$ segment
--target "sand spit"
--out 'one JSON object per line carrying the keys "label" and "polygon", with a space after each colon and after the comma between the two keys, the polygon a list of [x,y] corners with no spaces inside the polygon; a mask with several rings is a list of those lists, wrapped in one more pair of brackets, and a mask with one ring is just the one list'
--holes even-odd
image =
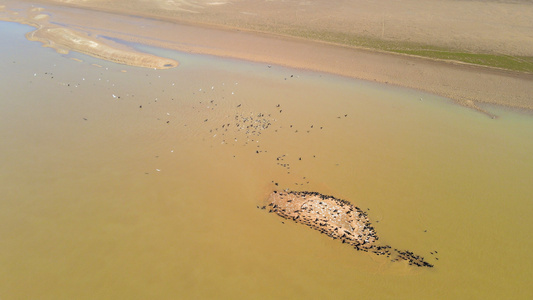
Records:
{"label": "sand spit", "polygon": [[281,192],[275,191],[270,194],[268,201],[268,205],[261,207],[264,209],[269,208],[269,212],[274,212],[283,218],[303,224],[321,232],[334,239],[340,240],[344,243],[349,244],[357,250],[370,252],[380,255],[385,255],[393,261],[404,260],[408,261],[410,265],[415,265],[421,267],[433,267],[433,265],[425,261],[423,257],[416,255],[409,251],[395,249],[387,245],[383,246],[376,243],[379,238],[371,224],[367,215],[359,208],[344,200],[337,199],[332,196],[323,195],[315,192],[297,191]]}
{"label": "sand spit", "polygon": [[5,10],[6,9],[0,6],[0,20],[16,22],[29,25],[38,28],[26,34],[27,40],[42,42],[44,47],[50,47],[62,54],[67,54],[71,51],[75,51],[95,57],[121,64],[142,67],[158,69],[166,69],[176,67],[179,63],[174,60],[140,52],[110,40],[95,36],[90,35],[85,32],[55,24],[49,22],[49,16],[43,8],[32,8],[26,11],[26,15],[20,15],[18,12]]}

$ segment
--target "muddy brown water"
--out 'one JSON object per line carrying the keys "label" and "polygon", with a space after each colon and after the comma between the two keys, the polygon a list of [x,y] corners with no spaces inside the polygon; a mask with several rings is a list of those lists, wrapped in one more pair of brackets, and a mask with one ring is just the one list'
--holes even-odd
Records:
{"label": "muddy brown water", "polygon": [[[488,106],[499,118],[494,120],[441,98],[411,90],[275,66],[194,55],[138,46],[142,50],[177,59],[181,66],[166,71],[123,66],[74,53],[62,56],[23,37],[31,28],[0,21],[1,46],[0,75],[0,243],[0,299],[68,299],[121,298],[194,299],[223,298],[242,299],[362,297],[406,299],[495,298],[530,298],[531,252],[533,158],[533,121],[531,115]],[[257,209],[273,189],[316,191],[350,201],[367,212],[383,242],[422,255],[436,267],[421,269],[355,250],[305,227]]]}

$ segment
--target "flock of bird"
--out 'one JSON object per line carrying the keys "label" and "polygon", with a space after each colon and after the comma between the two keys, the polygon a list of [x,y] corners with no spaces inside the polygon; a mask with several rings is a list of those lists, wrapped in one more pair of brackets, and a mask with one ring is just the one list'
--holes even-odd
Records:
{"label": "flock of bird", "polygon": [[[252,148],[249,152],[258,155],[268,153],[268,148],[279,153],[270,155],[273,163],[284,170],[289,176],[293,172],[294,163],[302,161],[302,155],[289,155],[287,149],[276,149],[260,143],[263,133],[274,134],[282,132],[295,134],[295,142],[298,138],[298,134],[309,134],[315,131],[322,131],[326,126],[318,124],[309,124],[303,127],[288,123],[285,127],[279,124],[288,109],[283,107],[282,103],[275,104],[267,111],[255,111],[250,109],[246,100],[235,96],[235,89],[238,83],[221,84],[216,88],[214,84],[209,88],[200,88],[185,100],[181,99],[181,105],[187,103],[184,107],[176,106],[178,110],[184,110],[191,115],[183,126],[196,127],[196,132],[204,130],[205,136],[219,141],[220,145],[229,145],[242,147],[238,150],[241,154],[243,149]],[[315,210],[307,202],[308,207],[300,207],[300,211],[310,209],[306,217],[285,214],[282,208],[271,203],[270,211],[275,212],[286,219],[297,220],[320,231],[335,239],[339,239],[351,245],[358,250],[370,251],[378,255],[385,255],[393,261],[404,259],[415,265],[431,267],[433,266],[411,252],[394,249],[388,246],[378,246],[373,243],[378,239],[373,228],[363,212],[349,203],[342,200],[312,192],[298,192],[305,196],[314,195],[348,208],[343,214],[359,216],[357,222],[364,224],[365,234],[361,233],[357,235],[349,231],[343,231],[341,235],[336,233],[338,228],[330,228],[328,222],[336,218],[341,219],[340,209],[335,210],[336,216],[329,212],[331,218],[325,219],[318,218],[316,214],[320,211],[326,216],[323,210]],[[165,89],[161,89],[161,96],[149,99],[144,103],[138,104],[138,108],[142,109],[164,99],[173,101],[174,97],[164,97]],[[285,180],[282,184],[277,177],[271,181],[274,187],[292,194],[290,183]],[[302,187],[311,183],[308,177],[300,174],[293,176],[295,186]],[[161,121],[167,125],[172,122],[170,111],[157,116],[157,121]],[[127,97],[134,98],[134,94],[123,95],[118,92],[112,92],[110,98],[118,101]],[[84,76],[80,82],[73,83],[67,82],[61,82],[65,87],[76,88],[87,82]],[[101,71],[99,81],[108,84],[108,89],[112,89],[116,85],[108,80],[102,80],[105,74]],[[54,76],[50,71],[42,74],[53,80]],[[337,119],[347,118],[348,114],[338,114]],[[166,89],[176,87],[174,82]],[[315,208],[322,206],[324,202],[320,202]],[[83,117],[83,121],[89,121],[88,117]],[[159,173],[161,168],[153,168]],[[439,252],[435,251],[431,255],[435,255]],[[161,78],[160,75],[152,80]],[[291,74],[290,79],[296,78]],[[316,159],[316,154],[311,156]],[[149,80],[148,84],[153,85]]]}
{"label": "flock of bird", "polygon": [[433,264],[429,263],[421,256],[417,255],[410,251],[406,250],[400,250],[387,245],[378,245],[377,242],[379,238],[366,213],[346,200],[338,199],[332,196],[324,195],[316,192],[300,191],[274,191],[269,197],[267,205],[257,208],[264,209],[268,208],[270,213],[275,213],[281,217],[310,227],[324,234],[333,239],[342,241],[342,243],[349,244],[355,249],[359,251],[371,252],[379,256],[384,255],[392,261],[406,260],[410,265],[421,267],[433,267]]}

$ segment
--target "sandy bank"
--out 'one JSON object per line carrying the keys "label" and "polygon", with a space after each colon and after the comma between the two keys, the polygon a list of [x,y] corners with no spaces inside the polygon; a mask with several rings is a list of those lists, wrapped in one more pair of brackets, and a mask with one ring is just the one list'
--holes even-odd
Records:
{"label": "sandy bank", "polygon": [[44,47],[50,47],[54,49],[59,53],[67,54],[70,51],[74,51],[117,63],[128,65],[158,69],[165,69],[178,66],[178,62],[174,60],[140,52],[121,44],[105,39],[96,36],[92,36],[86,32],[51,23],[49,21],[49,15],[41,8],[34,7],[26,9],[22,14],[14,11],[0,11],[0,20],[11,21],[29,25],[37,29],[26,34],[27,40],[41,42]]}
{"label": "sandy bank", "polygon": [[476,52],[499,53],[511,55],[533,56],[533,25],[531,21],[533,14],[533,4],[527,0],[485,0],[481,1],[465,0],[461,1],[447,0],[383,0],[379,1],[347,0],[284,1],[276,0],[225,0],[221,1],[203,0],[115,0],[111,1],[93,0],[38,0],[38,2],[77,6],[129,14],[196,22],[281,33],[295,33],[299,30],[313,32],[346,34],[350,36],[396,42],[411,42]]}
{"label": "sandy bank", "polygon": [[[477,66],[454,62],[445,62],[403,55],[393,54],[300,39],[261,34],[244,31],[178,24],[180,20],[164,16],[165,20],[139,19],[135,17],[81,9],[68,9],[59,6],[43,5],[45,9],[54,21],[63,24],[69,28],[79,28],[88,31],[97,36],[104,36],[187,52],[216,55],[329,73],[417,89],[451,98],[463,105],[484,111],[478,104],[488,103],[533,110],[533,74],[521,73]],[[91,8],[102,9],[102,5],[97,2],[83,2],[83,5]],[[8,7],[27,4],[7,1]]]}

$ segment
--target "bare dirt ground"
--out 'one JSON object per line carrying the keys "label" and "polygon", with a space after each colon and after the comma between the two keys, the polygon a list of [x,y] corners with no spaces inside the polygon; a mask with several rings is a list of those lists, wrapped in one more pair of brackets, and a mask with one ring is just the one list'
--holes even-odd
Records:
{"label": "bare dirt ground", "polygon": [[[16,1],[6,0],[4,10],[22,11],[40,6],[46,8],[41,13],[50,16],[50,22],[97,37],[103,36],[183,51],[243,59],[331,73],[417,89],[448,97],[463,105],[494,116],[480,107],[480,102],[533,110],[533,74],[482,67],[456,62],[445,62],[424,58],[395,54],[360,48],[271,34],[285,30],[297,29],[301,26],[317,30],[345,32],[366,35],[373,38],[431,43],[479,51],[526,55],[533,55],[533,18],[532,3],[525,1],[507,2],[494,2],[413,0],[403,1],[335,1],[334,7],[327,1],[294,2],[290,1],[158,1],[136,0],[128,1],[78,0]],[[141,22],[134,16],[149,17]],[[80,7],[85,9],[64,8]]]}
{"label": "bare dirt ground", "polygon": [[440,0],[383,0],[379,1],[359,0],[307,0],[298,1],[276,0],[225,0],[219,1],[205,0],[46,0],[38,2],[59,3],[139,15],[146,15],[213,24],[277,32],[290,32],[294,30],[304,30],[351,34],[358,36],[394,41],[413,42],[478,52],[501,53],[511,55],[533,55],[533,2],[526,0],[482,0],[478,1]]}

